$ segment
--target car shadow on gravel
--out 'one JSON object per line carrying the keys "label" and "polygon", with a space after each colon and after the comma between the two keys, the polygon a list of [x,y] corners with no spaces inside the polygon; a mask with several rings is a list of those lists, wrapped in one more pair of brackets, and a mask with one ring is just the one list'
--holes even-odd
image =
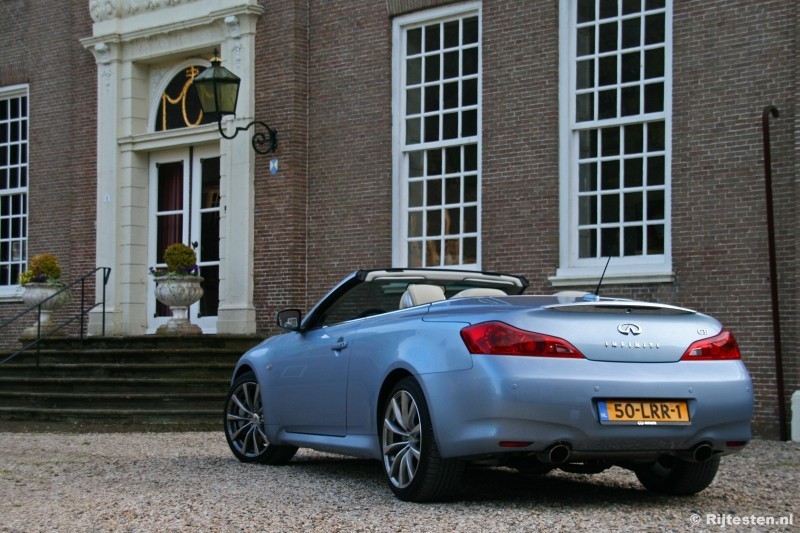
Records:
{"label": "car shadow on gravel", "polygon": [[[466,471],[459,499],[470,501],[493,501],[534,500],[541,504],[552,503],[554,507],[561,507],[572,503],[586,505],[606,506],[610,504],[636,504],[642,502],[651,502],[664,497],[647,492],[639,485],[633,473],[625,473],[630,476],[629,482],[621,482],[611,478],[602,473],[593,475],[573,474],[557,471],[539,476],[523,475],[510,468],[470,468]],[[617,473],[625,471],[617,469]]]}
{"label": "car shadow on gravel", "polygon": [[[558,507],[571,503],[601,507],[611,504],[635,505],[640,503],[661,501],[669,498],[648,492],[639,485],[633,473],[618,468],[612,469],[613,475],[599,474],[591,475],[573,474],[557,471],[541,476],[527,476],[508,468],[470,467],[465,470],[463,482],[452,500],[468,503],[493,502],[535,501],[540,504]],[[374,460],[332,456],[298,457],[283,468],[290,467],[317,480],[327,480],[332,482],[365,483],[364,489],[384,490],[390,495],[381,462]]]}

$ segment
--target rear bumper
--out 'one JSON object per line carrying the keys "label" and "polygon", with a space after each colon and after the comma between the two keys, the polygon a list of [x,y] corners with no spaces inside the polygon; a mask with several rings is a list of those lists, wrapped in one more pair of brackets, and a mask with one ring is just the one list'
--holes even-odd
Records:
{"label": "rear bumper", "polygon": [[[428,400],[438,446],[443,457],[476,457],[512,452],[539,452],[561,442],[571,449],[573,458],[622,459],[688,451],[700,444],[709,444],[717,454],[738,451],[751,438],[750,423],[753,412],[753,393],[749,375],[741,361],[657,363],[617,363],[567,359],[526,358],[505,356],[474,356],[474,366],[470,370],[421,375],[420,379]],[[686,400],[692,422],[686,425],[610,425],[601,423],[596,401],[611,399]],[[531,443],[523,447],[501,447],[500,442]]]}

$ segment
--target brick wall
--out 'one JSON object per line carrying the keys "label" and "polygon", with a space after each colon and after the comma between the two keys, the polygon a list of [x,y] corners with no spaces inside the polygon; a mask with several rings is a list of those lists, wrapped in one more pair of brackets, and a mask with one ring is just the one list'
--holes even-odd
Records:
{"label": "brick wall", "polygon": [[391,214],[392,183],[391,148],[391,26],[384,2],[360,0],[351,2],[311,2],[309,82],[309,190],[308,241],[309,297],[312,302],[345,275],[359,268],[381,267],[391,264],[392,219]]}
{"label": "brick wall", "polygon": [[[259,331],[274,332],[275,311],[284,308],[305,308],[306,280],[306,264],[308,145],[307,119],[308,115],[307,73],[308,57],[308,8],[306,0],[268,1],[267,10],[258,23],[256,71],[256,116],[278,130],[279,146],[276,155],[257,156],[255,211],[255,291],[254,295]],[[269,160],[274,157],[279,159],[279,172],[273,177],[269,171]]]}
{"label": "brick wall", "polygon": [[[761,110],[774,103],[782,114],[771,122],[780,286],[787,399],[800,385],[798,275],[800,136],[798,65],[798,6],[790,1],[713,0],[706,2],[675,2],[672,175],[673,283],[607,287],[605,293],[689,306],[714,315],[735,331],[756,385],[756,432],[771,437],[777,433],[777,410],[761,144]],[[256,75],[256,116],[279,131],[279,173],[269,175],[269,156],[257,156],[255,197],[255,301],[259,331],[273,332],[274,311],[283,307],[307,308],[352,269],[390,266],[392,254],[391,16],[420,8],[452,3],[448,0],[354,0],[348,3],[317,0],[263,0],[266,11],[258,23]],[[483,268],[524,274],[531,282],[530,292],[553,292],[547,279],[558,269],[558,126],[558,1],[499,1],[483,2]],[[0,85],[31,83],[30,253],[55,252],[70,279],[94,266],[96,163],[96,66],[78,40],[92,34],[86,0],[72,0],[65,4],[0,1]],[[0,304],[0,319],[17,311],[17,304]],[[15,343],[15,332],[2,333],[2,346]]]}
{"label": "brick wall", "polygon": [[[95,266],[95,233],[96,173],[95,155],[96,137],[96,67],[93,59],[80,44],[79,39],[91,35],[91,22],[85,0],[73,0],[58,4],[56,15],[53,3],[10,0],[0,4],[0,48],[4,51],[0,60],[0,86],[27,83],[30,91],[29,226],[29,257],[44,252],[54,253],[60,261],[64,280],[73,280]],[[17,338],[19,328],[0,332],[0,351],[18,347]],[[0,304],[0,320],[12,316],[23,308],[17,304]],[[78,307],[75,300],[68,311],[76,311]],[[72,299],[76,300],[81,296],[77,292]],[[87,298],[93,302],[93,291]],[[66,309],[57,316],[66,316]]]}
{"label": "brick wall", "polygon": [[[785,354],[797,354],[797,174],[796,107],[797,8],[793,2],[676,2],[674,16],[674,50],[672,194],[674,283],[607,287],[607,294],[689,306],[716,316],[735,331],[755,381],[756,401],[755,427],[760,434],[775,436],[777,429],[774,357],[768,271],[760,118],[763,105],[776,104],[782,117],[773,123],[773,159],[778,202],[776,211]],[[391,258],[391,24],[383,2],[362,1],[346,3],[311,2],[309,26],[308,203],[308,306],[337,280],[355,268],[389,265]],[[483,3],[483,268],[524,274],[531,282],[530,292],[553,291],[547,279],[558,268],[558,2],[515,2]],[[786,355],[787,398],[799,385],[797,356]],[[398,13],[409,11],[397,2],[388,5]]]}
{"label": "brick wall", "polygon": [[521,273],[531,282],[530,293],[552,292],[546,278],[555,274],[559,251],[559,125],[558,106],[559,46],[557,2],[486,2],[483,7],[483,181],[482,202],[483,246],[482,268],[491,271]]}
{"label": "brick wall", "polygon": [[[673,180],[673,245],[677,282],[663,292],[677,303],[692,306],[716,316],[735,332],[755,383],[756,401],[755,427],[774,435],[777,410],[771,311],[762,146],[761,117],[763,106],[773,104],[781,109],[781,118],[772,124],[773,169],[776,192],[776,232],[786,339],[797,348],[796,226],[797,194],[791,190],[797,166],[792,142],[797,100],[794,91],[797,67],[797,4],[790,2],[717,1],[697,3],[676,2],[674,21]],[[794,373],[788,376],[793,390],[799,386],[795,356]]]}

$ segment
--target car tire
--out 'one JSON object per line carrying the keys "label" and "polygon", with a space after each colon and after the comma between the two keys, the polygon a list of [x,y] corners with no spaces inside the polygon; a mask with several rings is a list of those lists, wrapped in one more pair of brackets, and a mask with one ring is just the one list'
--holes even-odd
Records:
{"label": "car tire", "polygon": [[271,444],[265,434],[264,427],[263,407],[259,384],[254,372],[246,372],[236,379],[229,390],[225,402],[224,425],[226,439],[233,454],[241,461],[247,463],[260,463],[274,465],[286,464],[295,454],[298,448],[291,446],[283,446]]}
{"label": "car tire", "polygon": [[657,461],[636,469],[635,474],[642,485],[651,492],[673,495],[693,495],[707,488],[715,478],[720,462],[720,457],[716,456],[704,462],[694,463],[675,458],[665,461]]}
{"label": "car tire", "polygon": [[394,386],[383,405],[383,421],[379,434],[384,466],[390,488],[397,498],[404,501],[417,502],[440,501],[451,497],[460,481],[464,470],[464,462],[457,459],[446,459],[441,457],[435,439],[428,407],[420,386],[414,378],[408,377],[401,380]]}

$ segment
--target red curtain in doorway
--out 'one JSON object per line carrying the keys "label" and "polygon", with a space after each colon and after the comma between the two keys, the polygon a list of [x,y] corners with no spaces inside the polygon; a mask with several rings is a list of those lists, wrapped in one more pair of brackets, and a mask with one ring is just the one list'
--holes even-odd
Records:
{"label": "red curtain in doorway", "polygon": [[168,245],[183,241],[183,188],[184,184],[183,175],[183,162],[176,162],[158,165],[158,200],[157,251],[158,262],[163,263],[163,255]]}

